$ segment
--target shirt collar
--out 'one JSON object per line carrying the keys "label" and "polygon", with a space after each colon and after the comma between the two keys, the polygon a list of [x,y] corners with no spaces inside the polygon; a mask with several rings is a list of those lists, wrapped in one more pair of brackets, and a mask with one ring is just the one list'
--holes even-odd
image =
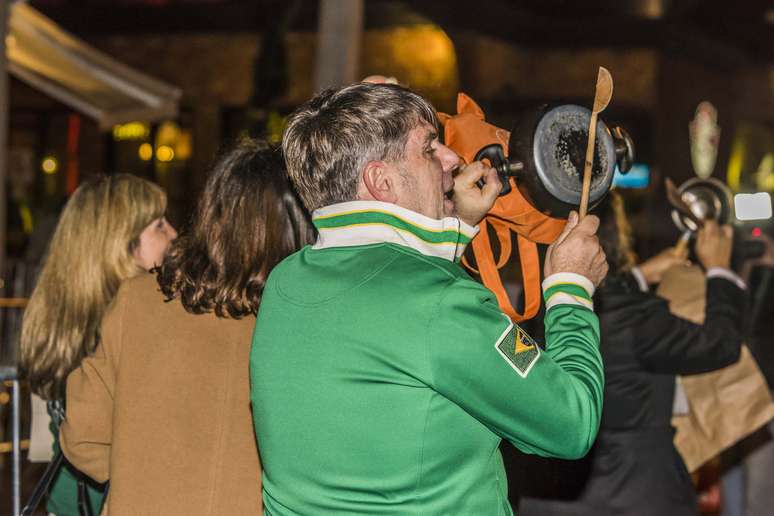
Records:
{"label": "shirt collar", "polygon": [[470,226],[457,218],[449,217],[437,220],[393,204],[375,201],[352,201],[323,207],[314,211],[312,217],[313,222],[318,230],[318,238],[313,248],[318,249],[357,246],[379,243],[391,243],[414,249],[424,255],[438,257],[451,261],[459,260],[467,245],[478,232],[478,228]]}

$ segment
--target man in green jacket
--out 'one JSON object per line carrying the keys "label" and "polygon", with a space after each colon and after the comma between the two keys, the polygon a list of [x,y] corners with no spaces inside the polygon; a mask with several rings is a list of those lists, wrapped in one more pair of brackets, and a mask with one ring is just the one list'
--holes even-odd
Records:
{"label": "man in green jacket", "polygon": [[492,293],[471,279],[457,263],[476,231],[475,226],[493,204],[501,187],[495,171],[479,162],[460,167],[458,157],[438,140],[435,111],[422,97],[397,85],[360,84],[322,93],[298,109],[291,118],[282,143],[288,170],[320,234],[317,242],[286,259],[274,269],[266,285],[256,327],[250,364],[254,420],[263,466],[264,506],[268,515],[413,514],[508,515],[507,484],[498,445],[503,437],[527,453],[567,458],[583,457],[593,443],[601,415],[603,383],[598,324],[590,298],[608,269],[595,235],[598,220],[592,215],[579,222],[575,213],[547,254],[545,266],[546,342],[544,350],[501,312]]}

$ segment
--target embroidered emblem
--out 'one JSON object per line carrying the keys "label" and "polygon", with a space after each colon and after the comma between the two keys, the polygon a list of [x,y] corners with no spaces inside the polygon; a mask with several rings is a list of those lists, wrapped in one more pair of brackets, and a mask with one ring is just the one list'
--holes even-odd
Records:
{"label": "embroidered emblem", "polygon": [[498,352],[521,377],[526,378],[528,374],[540,355],[540,348],[532,338],[517,325],[512,323],[496,344],[495,347]]}

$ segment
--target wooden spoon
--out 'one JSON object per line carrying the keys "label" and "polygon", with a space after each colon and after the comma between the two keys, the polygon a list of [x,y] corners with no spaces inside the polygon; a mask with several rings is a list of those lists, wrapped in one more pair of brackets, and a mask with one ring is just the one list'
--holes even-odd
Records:
{"label": "wooden spoon", "polygon": [[603,111],[608,105],[611,99],[613,91],[613,81],[611,75],[607,69],[599,66],[593,107],[588,132],[589,136],[586,153],[584,168],[582,192],[579,213],[580,220],[587,214],[591,180],[596,134],[597,118],[599,113]]}

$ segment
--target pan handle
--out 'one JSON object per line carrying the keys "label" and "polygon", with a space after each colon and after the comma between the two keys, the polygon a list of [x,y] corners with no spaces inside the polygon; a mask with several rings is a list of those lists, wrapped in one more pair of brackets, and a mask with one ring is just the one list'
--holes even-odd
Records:
{"label": "pan handle", "polygon": [[[502,187],[499,197],[508,194],[511,190],[509,178],[514,176],[524,168],[522,162],[511,162],[504,154],[503,148],[500,144],[494,143],[481,148],[474,157],[474,161],[479,161],[487,159],[492,167],[497,171]],[[476,183],[481,189],[484,185],[484,182],[482,178]]]}
{"label": "pan handle", "polygon": [[614,145],[617,164],[621,173],[626,174],[631,168],[634,160],[635,150],[633,141],[627,132],[621,126],[613,128],[612,133]]}

